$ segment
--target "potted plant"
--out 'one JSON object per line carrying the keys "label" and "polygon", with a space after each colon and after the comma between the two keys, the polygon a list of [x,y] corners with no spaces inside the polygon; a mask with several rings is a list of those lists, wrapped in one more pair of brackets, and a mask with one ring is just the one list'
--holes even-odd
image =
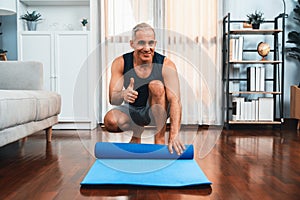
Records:
{"label": "potted plant", "polygon": [[288,47],[286,48],[287,56],[292,57],[290,58],[296,59],[299,63],[300,61],[300,32],[296,32],[299,30],[300,30],[300,0],[298,0],[298,5],[293,9],[294,15],[293,20],[294,18],[295,22],[294,26],[295,30],[290,31],[288,34],[288,38],[287,43],[290,43],[294,45],[292,47]]}
{"label": "potted plant", "polygon": [[84,18],[81,20],[82,28],[85,32],[87,29],[86,25],[88,24],[88,20],[85,18]]}
{"label": "potted plant", "polygon": [[265,22],[264,21],[263,13],[259,11],[256,10],[254,13],[250,14],[247,15],[248,19],[247,23],[252,25],[252,28],[255,29],[259,29],[261,23]]}
{"label": "potted plant", "polygon": [[27,27],[29,31],[33,31],[36,30],[37,23],[40,19],[41,21],[41,14],[36,11],[32,11],[32,13],[29,13],[28,10],[26,14],[25,12],[25,14],[20,16],[20,19],[25,20],[27,24]]}

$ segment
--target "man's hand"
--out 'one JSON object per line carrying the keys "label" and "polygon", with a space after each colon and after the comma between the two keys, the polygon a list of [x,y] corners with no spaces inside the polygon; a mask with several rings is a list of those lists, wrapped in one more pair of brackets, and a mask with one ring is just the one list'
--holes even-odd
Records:
{"label": "man's hand", "polygon": [[170,139],[168,143],[168,148],[170,153],[173,154],[173,147],[174,149],[178,155],[181,155],[185,150],[185,146],[177,137],[174,139]]}
{"label": "man's hand", "polygon": [[138,92],[134,90],[134,78],[130,78],[130,83],[126,90],[123,91],[123,97],[124,101],[128,102],[129,103],[134,103],[138,96]]}

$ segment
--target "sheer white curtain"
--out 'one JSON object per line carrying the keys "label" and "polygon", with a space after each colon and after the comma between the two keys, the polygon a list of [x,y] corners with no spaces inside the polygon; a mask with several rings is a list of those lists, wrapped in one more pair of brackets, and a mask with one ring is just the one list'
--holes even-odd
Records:
{"label": "sheer white curtain", "polygon": [[176,1],[172,0],[105,0],[104,7],[105,38],[106,40],[102,52],[102,72],[101,123],[105,114],[111,107],[108,101],[108,86],[110,78],[110,68],[112,60],[116,57],[130,51],[129,41],[131,37],[131,30],[138,22],[147,22],[155,28],[158,42],[157,51],[161,52],[171,59],[176,64],[180,79],[182,108],[183,109],[182,124],[221,124],[221,115],[222,117],[221,105],[221,34],[219,33],[222,16],[222,5],[221,0],[191,0],[187,1],[181,0]]}
{"label": "sheer white curtain", "polygon": [[208,1],[204,0],[175,1],[171,0],[165,0],[165,28],[172,31],[168,38],[166,48],[168,52],[166,54],[176,63],[178,71],[181,76],[181,92],[183,108],[183,114],[182,123],[187,124],[221,124],[221,84],[221,41],[220,24],[222,6],[222,2],[218,0],[212,0]]}
{"label": "sheer white curtain", "polygon": [[104,26],[104,40],[101,46],[101,65],[102,69],[101,80],[101,104],[99,121],[102,122],[105,115],[107,111],[111,109],[113,106],[109,104],[108,97],[108,92],[109,82],[111,75],[111,64],[114,59],[119,56],[123,54],[132,50],[129,44],[131,37],[131,30],[136,24],[140,22],[144,22],[148,23],[153,26],[154,16],[154,0],[104,0],[104,4],[102,10],[102,14]]}

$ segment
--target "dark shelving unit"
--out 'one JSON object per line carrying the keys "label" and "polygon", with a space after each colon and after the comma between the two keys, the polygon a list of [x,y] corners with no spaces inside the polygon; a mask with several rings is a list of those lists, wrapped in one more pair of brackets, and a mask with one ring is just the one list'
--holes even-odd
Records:
{"label": "dark shelving unit", "polygon": [[[242,25],[246,20],[232,20],[229,12],[223,19],[223,46],[222,44],[223,86],[224,96],[223,100],[224,126],[228,129],[230,125],[243,124],[250,124],[248,125],[256,124],[281,125],[283,121],[284,84],[284,63],[285,19],[285,14],[280,14],[272,20],[266,20],[264,23],[268,24],[268,27],[273,27],[266,29],[234,29],[232,28],[234,24]],[[247,95],[266,96],[274,98],[274,121],[249,121],[246,120],[232,121],[232,106],[230,101],[233,95],[238,96],[244,95],[247,99]],[[273,42],[269,55],[271,54],[272,58],[268,60],[249,60],[243,57],[243,60],[230,60],[230,39],[239,36],[243,36],[245,43],[247,35],[263,35],[270,38]],[[264,91],[229,91],[230,87],[229,86],[231,82],[247,83],[247,78],[243,77],[236,78],[231,76],[230,69],[236,65],[241,68],[246,68],[250,64],[256,65],[271,66],[272,72],[267,72],[273,75],[271,77],[267,77],[263,80],[271,85],[272,90]],[[253,47],[248,49],[244,47],[243,50],[243,54],[247,52],[248,54],[255,53],[257,54],[257,50]],[[255,44],[261,41],[252,41],[246,41]]]}

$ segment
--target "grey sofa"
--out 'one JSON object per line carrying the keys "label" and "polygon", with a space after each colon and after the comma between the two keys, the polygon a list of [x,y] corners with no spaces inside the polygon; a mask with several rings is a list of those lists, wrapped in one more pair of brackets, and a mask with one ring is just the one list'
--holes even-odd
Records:
{"label": "grey sofa", "polygon": [[46,138],[50,143],[52,134],[52,126],[58,122],[58,115],[61,109],[61,99],[60,95],[54,92],[43,90],[43,67],[41,63],[29,61],[1,61],[0,64],[0,147],[23,138],[29,135],[42,130],[46,130]]}

